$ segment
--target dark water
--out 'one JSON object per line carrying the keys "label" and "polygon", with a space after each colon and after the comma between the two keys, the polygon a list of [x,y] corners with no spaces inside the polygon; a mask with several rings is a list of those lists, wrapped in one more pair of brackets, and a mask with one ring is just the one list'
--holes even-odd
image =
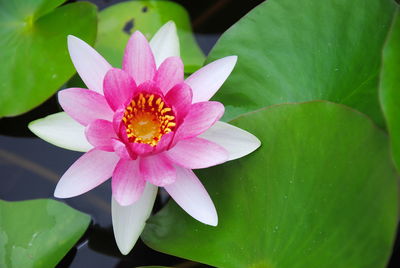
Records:
{"label": "dark water", "polygon": [[[17,118],[5,119],[0,119],[0,173],[2,177],[0,181],[0,199],[14,201],[41,198],[52,198],[55,186],[60,177],[66,170],[81,154],[56,147],[34,137],[26,127],[29,122],[60,110],[54,95],[51,99],[33,111]],[[81,196],[70,199],[62,200],[69,205],[92,216],[93,222],[83,238],[68,254],[57,267],[79,268],[84,267],[101,267],[130,268],[142,265],[167,265],[181,267],[208,267],[153,251],[139,241],[129,256],[122,256],[116,247],[111,227],[110,203],[111,195],[111,186],[108,182]],[[198,1],[176,0],[181,4],[185,6],[191,15],[193,27],[196,33],[196,37],[203,51],[207,54],[218,38],[220,34],[261,1],[236,1],[232,0],[208,1]],[[116,0],[92,0],[100,9],[122,1]],[[397,241],[390,265],[388,267],[397,267],[395,264],[398,259],[400,241]],[[161,206],[160,200],[157,200],[156,210]]]}

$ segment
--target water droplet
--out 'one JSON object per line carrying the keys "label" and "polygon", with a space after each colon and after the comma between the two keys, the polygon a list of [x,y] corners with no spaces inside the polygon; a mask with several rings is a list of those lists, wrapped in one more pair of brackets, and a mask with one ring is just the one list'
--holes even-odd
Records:
{"label": "water droplet", "polygon": [[28,246],[31,247],[33,244],[33,242],[38,235],[40,233],[36,232],[32,235],[30,242],[29,240]]}

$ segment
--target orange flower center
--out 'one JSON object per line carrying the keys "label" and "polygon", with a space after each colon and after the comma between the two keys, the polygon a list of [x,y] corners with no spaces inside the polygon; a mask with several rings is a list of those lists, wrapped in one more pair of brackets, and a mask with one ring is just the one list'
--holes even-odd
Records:
{"label": "orange flower center", "polygon": [[171,108],[167,107],[160,96],[153,94],[146,94],[140,93],[138,96],[134,97],[130,103],[126,108],[122,119],[126,128],[126,132],[129,142],[144,143],[153,146],[157,145],[163,135],[172,131],[176,125],[175,121],[175,117]]}

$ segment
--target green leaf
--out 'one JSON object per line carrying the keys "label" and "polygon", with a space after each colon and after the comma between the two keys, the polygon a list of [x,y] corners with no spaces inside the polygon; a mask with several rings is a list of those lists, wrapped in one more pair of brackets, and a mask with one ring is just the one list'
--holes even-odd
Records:
{"label": "green leaf", "polygon": [[13,116],[26,112],[43,102],[64,84],[75,72],[69,57],[67,49],[67,34],[78,36],[93,45],[97,29],[96,7],[92,4],[81,2],[55,8],[66,0],[0,0],[0,61],[3,65],[0,69],[0,116]]}
{"label": "green leaf", "polygon": [[184,8],[176,3],[167,1],[131,1],[120,3],[112,6],[99,13],[99,28],[96,46],[96,50],[106,58],[112,66],[120,67],[122,62],[123,52],[130,36],[134,31],[138,30],[142,32],[149,40],[161,26],[170,20],[172,20],[176,23],[180,40],[181,52],[181,56],[185,65],[185,73],[192,73],[203,65],[204,60],[204,56],[197,44],[192,33],[189,16]]}
{"label": "green leaf", "polygon": [[36,200],[17,202],[8,202],[0,200],[0,267],[18,268],[22,267],[26,268],[35,267],[39,268],[54,267],[66,254],[84,233],[90,222],[90,216],[77,211],[58,201],[47,199]]}
{"label": "green leaf", "polygon": [[384,50],[380,86],[380,94],[382,106],[386,119],[389,133],[391,137],[392,155],[399,171],[400,169],[400,72],[399,74],[400,66],[400,16],[398,13],[396,19],[393,24],[391,34],[388,39]]}
{"label": "green leaf", "polygon": [[284,268],[306,268],[315,267],[334,268],[341,267],[364,268],[384,268],[393,245],[397,221],[398,197],[397,178],[391,162],[387,138],[366,116],[341,105],[321,101],[298,104],[279,105],[240,117],[231,123],[250,132],[261,140],[262,146],[249,156],[212,168],[198,171],[199,178],[205,178],[204,183],[216,206],[219,216],[219,224],[216,228],[204,225],[194,220],[172,201],[149,221],[142,236],[146,244],[159,251],[219,267]]}
{"label": "green leaf", "polygon": [[384,125],[383,118],[378,99],[378,80],[382,48],[390,27],[396,5],[393,0],[332,0],[328,1],[312,0],[269,0],[258,6],[226,32],[222,36],[210,54],[209,61],[229,55],[239,55],[238,63],[229,79],[214,98],[224,103],[228,108],[224,119],[229,120],[240,114],[274,104],[315,100],[327,100],[348,105],[361,111],[372,117],[377,124]]}

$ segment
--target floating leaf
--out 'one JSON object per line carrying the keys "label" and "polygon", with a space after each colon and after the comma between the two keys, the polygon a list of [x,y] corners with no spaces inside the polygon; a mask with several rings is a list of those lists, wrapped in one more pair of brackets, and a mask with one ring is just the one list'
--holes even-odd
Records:
{"label": "floating leaf", "polygon": [[181,52],[181,56],[185,65],[185,73],[192,73],[203,65],[204,60],[204,56],[197,44],[192,33],[189,16],[184,8],[176,3],[167,1],[131,1],[120,3],[112,6],[99,13],[99,28],[96,49],[114,66],[121,66],[124,49],[130,36],[135,31],[139,29],[149,40],[161,26],[170,20],[172,20],[176,23],[180,40]]}
{"label": "floating leaf", "polygon": [[210,54],[209,61],[233,54],[239,55],[238,63],[232,75],[218,93],[215,99],[224,103],[227,107],[225,119],[229,120],[240,114],[274,104],[315,100],[327,100],[348,105],[370,115],[378,125],[384,125],[382,113],[379,106],[378,89],[378,81],[382,49],[397,7],[393,0],[339,0],[331,1],[309,0],[268,0],[257,7],[226,32],[222,36]]}
{"label": "floating leaf", "polygon": [[383,109],[387,122],[388,130],[390,134],[393,157],[398,168],[400,171],[400,70],[400,15],[397,13],[397,18],[393,24],[391,34],[388,39],[383,55],[383,60],[380,84],[381,101]]}
{"label": "floating leaf", "polygon": [[70,4],[56,8],[66,0],[20,0],[14,1],[0,0],[0,60],[2,66],[0,70],[0,116],[13,116],[26,112],[43,102],[64,84],[75,72],[67,51],[67,34],[73,34],[93,44],[96,34],[96,6],[83,2]]}
{"label": "floating leaf", "polygon": [[90,217],[69,207],[64,204],[54,200],[40,199],[36,200],[17,202],[8,202],[0,200],[0,267],[9,267],[22,268],[38,267],[42,268],[53,267],[59,262],[84,233],[90,222]]}
{"label": "floating leaf", "polygon": [[339,267],[370,268],[385,267],[393,245],[396,228],[398,203],[397,178],[391,162],[386,135],[375,127],[371,121],[360,113],[341,105],[321,101],[299,104],[279,105],[240,117],[231,123],[250,132],[261,140],[262,146],[249,156],[209,169],[198,171],[215,204],[219,215],[219,225],[215,227],[204,225],[191,218],[172,201],[149,221],[142,237],[148,245],[159,251],[219,267],[309,268],[314,267],[335,268]]}

